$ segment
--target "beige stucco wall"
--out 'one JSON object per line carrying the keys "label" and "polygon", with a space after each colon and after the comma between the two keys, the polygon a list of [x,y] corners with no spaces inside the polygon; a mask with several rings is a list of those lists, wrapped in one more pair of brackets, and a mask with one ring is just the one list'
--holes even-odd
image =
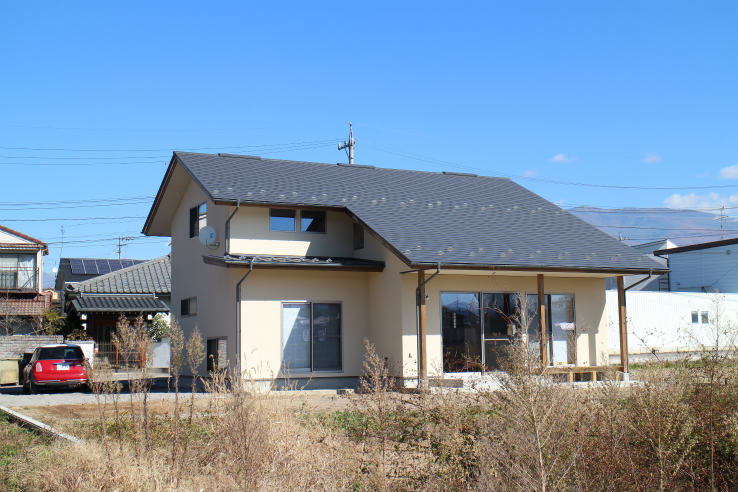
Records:
{"label": "beige stucco wall", "polygon": [[[380,273],[305,270],[255,269],[243,284],[240,306],[236,303],[236,285],[249,268],[227,268],[204,264],[202,255],[222,255],[224,251],[224,224],[234,207],[208,203],[208,225],[215,228],[219,245],[211,248],[204,247],[197,238],[188,238],[189,209],[207,200],[204,194],[195,184],[190,184],[183,193],[172,224],[172,310],[187,335],[197,326],[204,338],[227,337],[229,362],[233,368],[238,360],[248,376],[257,379],[281,377],[282,317],[281,306],[283,301],[329,301],[342,303],[342,371],[310,374],[312,378],[361,375],[364,338],[368,338],[376,347],[379,354],[392,360],[397,376],[416,377],[417,355],[415,292],[417,273],[400,273],[410,269],[368,231],[365,236],[365,248],[357,251],[352,250],[352,219],[343,211],[327,211],[327,234],[277,233],[268,231],[269,217],[268,207],[241,207],[231,225],[232,236],[231,251],[235,253],[346,256],[385,260],[386,268]],[[606,364],[607,340],[607,323],[605,317],[605,280],[601,278],[571,278],[546,276],[545,281],[546,293],[573,293],[575,297],[577,336],[577,364]],[[427,285],[428,368],[433,373],[442,367],[440,308],[440,291],[526,292],[536,293],[536,276],[508,275],[463,275],[442,273]],[[194,316],[180,317],[180,300],[192,296],[198,297],[198,313]],[[241,311],[242,354],[237,354],[236,309]]]}
{"label": "beige stucco wall", "polygon": [[[269,207],[244,206],[240,208],[238,212],[231,221],[231,252],[243,254],[283,255],[306,256],[327,256],[348,257],[353,255],[353,222],[345,212],[339,211],[326,211],[326,232],[322,233],[274,231],[269,230]],[[298,228],[300,215],[298,210],[297,216]]]}

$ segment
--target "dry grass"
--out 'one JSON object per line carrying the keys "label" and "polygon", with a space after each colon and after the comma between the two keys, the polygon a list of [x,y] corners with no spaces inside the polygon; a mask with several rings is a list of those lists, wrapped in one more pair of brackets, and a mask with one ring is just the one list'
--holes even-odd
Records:
{"label": "dry grass", "polygon": [[[189,417],[190,396],[180,398],[182,410],[176,419],[171,402],[150,402],[148,408],[150,449],[142,446],[141,402],[116,417],[111,406],[104,409],[109,448],[107,452],[100,419],[88,408],[73,409],[80,415],[76,430],[88,439],[81,448],[59,443],[28,442],[1,472],[5,488],[32,490],[595,490],[734,490],[738,485],[736,460],[738,456],[738,367],[735,357],[678,364],[669,368],[641,369],[641,383],[625,387],[613,382],[586,389],[559,385],[537,374],[536,366],[512,353],[508,377],[502,381],[502,390],[491,393],[434,393],[404,394],[394,391],[389,364],[369,347],[363,391],[338,410],[312,408],[299,393],[295,398],[237,390],[218,377],[209,384],[209,396],[194,401],[191,421]],[[128,411],[139,412],[137,426]],[[171,443],[179,443],[174,460]]]}

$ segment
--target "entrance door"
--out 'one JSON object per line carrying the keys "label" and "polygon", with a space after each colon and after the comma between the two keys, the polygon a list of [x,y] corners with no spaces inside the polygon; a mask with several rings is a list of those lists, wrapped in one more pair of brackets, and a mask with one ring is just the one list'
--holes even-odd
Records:
{"label": "entrance door", "polygon": [[500,370],[502,360],[516,331],[516,326],[506,313],[511,313],[510,295],[498,293],[488,294],[482,294],[484,346],[484,366],[486,370]]}
{"label": "entrance door", "polygon": [[478,371],[482,370],[482,354],[481,345],[482,335],[480,318],[479,297],[478,293],[441,293],[442,315],[443,372],[457,372]]}

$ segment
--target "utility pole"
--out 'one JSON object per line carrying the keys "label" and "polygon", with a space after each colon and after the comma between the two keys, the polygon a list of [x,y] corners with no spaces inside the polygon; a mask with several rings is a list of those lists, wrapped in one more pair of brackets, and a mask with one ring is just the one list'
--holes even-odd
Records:
{"label": "utility pole", "polygon": [[728,217],[725,213],[725,204],[723,203],[720,209],[721,211],[719,216],[714,218],[713,220],[715,220],[720,221],[721,239],[721,240],[724,239],[724,224]]}
{"label": "utility pole", "polygon": [[119,261],[121,259],[121,255],[122,249],[126,244],[125,243],[135,238],[132,237],[118,237],[118,243],[117,252]]}
{"label": "utility pole", "polygon": [[350,122],[350,130],[349,139],[344,141],[343,144],[338,144],[338,150],[342,150],[347,149],[349,164],[354,164],[354,151],[355,141],[353,137],[352,122]]}

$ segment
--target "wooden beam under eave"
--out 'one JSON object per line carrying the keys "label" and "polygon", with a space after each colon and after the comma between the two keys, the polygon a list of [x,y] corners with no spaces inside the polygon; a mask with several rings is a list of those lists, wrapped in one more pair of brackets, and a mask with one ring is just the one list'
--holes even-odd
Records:
{"label": "wooden beam under eave", "polygon": [[627,375],[629,371],[627,336],[626,302],[623,276],[617,276],[618,309],[619,325],[620,353],[621,364],[623,372]]}
{"label": "wooden beam under eave", "polygon": [[538,302],[539,322],[540,340],[541,360],[543,368],[548,367],[548,350],[547,327],[547,316],[544,289],[544,274],[537,274],[537,294]]}
{"label": "wooden beam under eave", "polygon": [[419,360],[421,384],[425,386],[427,379],[427,348],[426,305],[425,282],[425,275],[423,270],[418,270],[418,296],[417,300],[418,308],[419,337]]}

